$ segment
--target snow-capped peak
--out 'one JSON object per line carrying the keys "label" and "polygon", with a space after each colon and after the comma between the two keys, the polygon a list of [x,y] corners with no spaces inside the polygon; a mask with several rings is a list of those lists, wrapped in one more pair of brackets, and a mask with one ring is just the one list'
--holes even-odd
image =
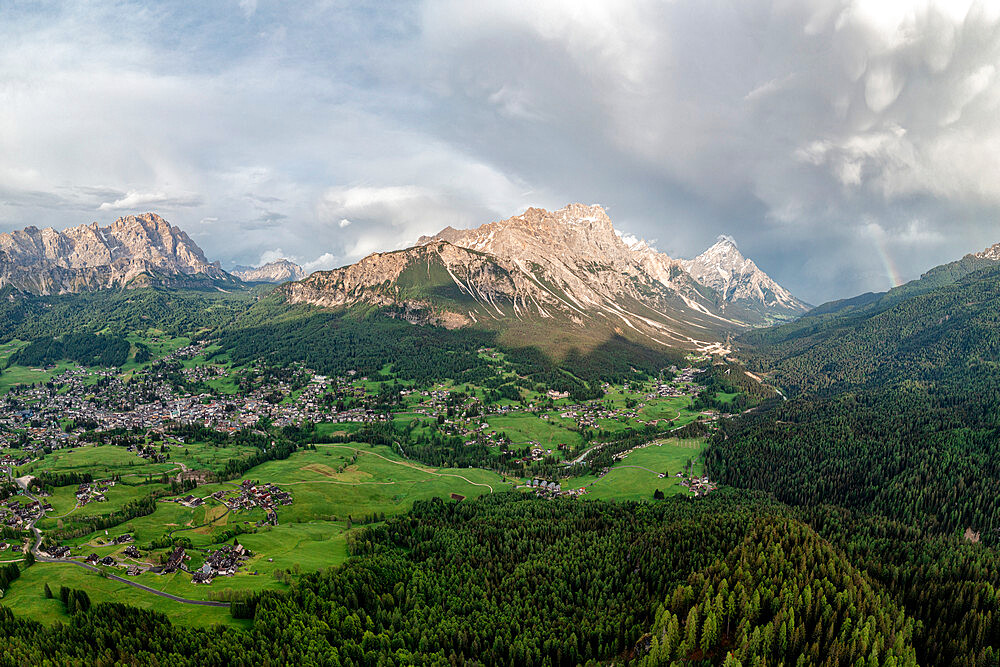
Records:
{"label": "snow-capped peak", "polygon": [[801,313],[807,310],[808,306],[797,299],[757,267],[755,263],[741,254],[734,238],[724,234],[719,236],[716,243],[693,260],[682,260],[683,267],[700,283],[716,291],[726,302],[737,302]]}

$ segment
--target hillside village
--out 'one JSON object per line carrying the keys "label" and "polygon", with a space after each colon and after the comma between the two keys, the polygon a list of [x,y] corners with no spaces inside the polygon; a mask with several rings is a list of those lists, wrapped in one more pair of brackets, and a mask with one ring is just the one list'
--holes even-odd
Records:
{"label": "hillside village", "polygon": [[[132,374],[129,378],[106,369],[69,368],[46,383],[16,387],[0,399],[0,449],[20,449],[26,455],[15,457],[5,453],[0,465],[24,466],[28,455],[78,444],[86,431],[116,431],[153,434],[165,444],[183,445],[182,439],[168,437],[172,427],[195,424],[227,433],[254,427],[263,420],[278,427],[305,423],[370,423],[388,420],[390,412],[353,372],[331,379],[301,366],[283,377],[270,376],[260,366],[250,369],[260,380],[237,395],[214,391],[205,383],[231,377],[235,372],[214,363],[181,368],[179,362],[205,354],[205,343],[197,343],[177,349],[147,371]],[[599,427],[599,420],[631,420],[638,424],[657,424],[659,420],[641,420],[639,412],[652,399],[697,395],[703,388],[694,381],[703,368],[670,369],[677,377],[660,383],[629,407],[612,408],[600,401],[571,404],[558,392],[550,392],[544,399],[518,404],[503,402],[486,405],[478,398],[444,387],[398,389],[400,409],[437,420],[442,433],[467,438],[470,445],[480,440],[512,454],[503,432],[491,429],[485,418],[517,413],[535,414],[543,421],[553,416],[572,421],[578,429]],[[157,460],[163,452],[134,443],[130,446],[142,457]],[[539,460],[554,453],[529,440],[530,460]],[[208,390],[191,393],[190,387]],[[564,403],[554,409],[554,399]]]}

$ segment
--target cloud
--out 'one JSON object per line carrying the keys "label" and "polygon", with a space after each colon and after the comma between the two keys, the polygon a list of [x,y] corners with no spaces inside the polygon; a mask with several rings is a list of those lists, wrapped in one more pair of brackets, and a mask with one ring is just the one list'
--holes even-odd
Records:
{"label": "cloud", "polygon": [[308,274],[316,271],[329,270],[337,267],[337,259],[333,254],[328,252],[323,254],[314,260],[302,263],[301,265],[304,271]]}
{"label": "cloud", "polygon": [[257,0],[238,0],[238,6],[247,18],[252,17],[256,13],[258,5]]}
{"label": "cloud", "polygon": [[617,226],[638,238],[656,238],[672,256],[694,257],[725,230],[739,237],[742,251],[803,299],[816,302],[884,287],[880,258],[864,230],[876,222],[904,278],[1000,240],[995,224],[1000,211],[1000,11],[996,3],[969,0],[772,2],[768,0],[609,3],[598,0],[485,3],[433,0],[387,6],[305,0],[294,3],[235,2],[220,10],[170,0],[153,6],[124,0],[119,3],[17,3],[4,10],[0,42],[0,232],[27,225],[66,227],[128,210],[156,210],[186,230],[200,226],[198,240],[211,258],[249,264],[274,247],[328,269],[378,250],[398,248],[447,225],[466,227],[517,214],[529,206],[558,207],[573,201],[605,201]]}
{"label": "cloud", "polygon": [[191,207],[200,205],[203,201],[196,195],[170,195],[163,192],[143,192],[129,191],[128,193],[112,202],[104,202],[97,207],[99,211],[113,211],[125,209],[135,209],[152,206],[169,207]]}
{"label": "cloud", "polygon": [[289,259],[287,254],[280,248],[270,250],[266,250],[261,254],[258,265],[263,265],[283,259]]}

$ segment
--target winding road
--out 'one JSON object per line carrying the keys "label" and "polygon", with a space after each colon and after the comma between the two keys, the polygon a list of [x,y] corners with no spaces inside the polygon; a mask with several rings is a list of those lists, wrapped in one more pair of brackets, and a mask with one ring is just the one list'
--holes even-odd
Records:
{"label": "winding road", "polygon": [[[37,562],[75,565],[105,576],[110,579],[123,583],[141,590],[185,604],[214,607],[229,607],[231,603],[227,602],[204,600],[195,600],[179,597],[104,571],[99,568],[74,560],[50,558],[42,555],[39,549],[42,539],[41,531],[35,525],[37,518],[30,522],[28,526],[35,536],[35,541],[30,550]],[[42,504],[27,488],[27,484],[22,478],[14,480],[24,491],[27,496]]]}

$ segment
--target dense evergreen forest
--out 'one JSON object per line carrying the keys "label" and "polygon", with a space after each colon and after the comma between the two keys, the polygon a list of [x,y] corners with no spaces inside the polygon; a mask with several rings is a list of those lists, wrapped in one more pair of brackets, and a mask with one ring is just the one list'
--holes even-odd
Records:
{"label": "dense evergreen forest", "polygon": [[1000,389],[995,373],[1000,356],[1000,269],[984,268],[969,259],[927,273],[923,279],[886,294],[828,307],[788,325],[749,334],[742,339],[750,366],[784,389],[790,400],[772,401],[721,425],[707,454],[707,471],[722,483],[765,491],[801,510],[803,519],[886,591],[905,612],[922,623],[914,635],[921,664],[997,664],[996,646],[1000,646],[997,600],[1000,531]]}
{"label": "dense evergreen forest", "polygon": [[234,614],[254,618],[251,630],[174,628],[165,616],[117,605],[75,603],[72,623],[46,627],[0,609],[0,632],[7,639],[1,663],[158,664],[448,665],[707,664],[744,665],[785,664],[870,665],[954,664],[995,665],[998,634],[997,559],[993,551],[938,539],[927,540],[897,524],[874,523],[835,509],[799,513],[756,493],[724,491],[699,501],[679,497],[652,503],[609,503],[541,500],[510,492],[469,502],[423,501],[408,514],[362,529],[350,542],[352,557],[344,566],[304,576],[287,595],[268,591],[234,605]]}
{"label": "dense evergreen forest", "polygon": [[489,360],[481,357],[476,351],[486,347],[503,349],[517,374],[549,389],[570,392],[578,401],[600,397],[596,385],[603,381],[619,381],[635,377],[636,371],[654,376],[664,366],[681,362],[680,352],[657,351],[639,346],[623,338],[608,341],[587,354],[571,349],[564,359],[553,359],[536,347],[506,347],[499,344],[496,332],[472,327],[452,330],[439,327],[415,325],[375,312],[329,312],[306,306],[288,306],[275,295],[262,301],[213,338],[235,363],[245,363],[259,358],[277,367],[298,361],[322,373],[336,375],[351,370],[370,377],[377,376],[388,367],[398,378],[425,381],[452,379],[457,381],[482,383],[494,376]]}
{"label": "dense evergreen forest", "polygon": [[870,512],[943,533],[970,531],[990,545],[1000,542],[1000,388],[994,369],[1000,358],[1000,268],[970,273],[954,283],[928,291],[861,316],[851,313],[810,325],[805,321],[750,336],[753,342],[771,341],[752,362],[771,371],[776,382],[794,393],[792,399],[724,423],[708,456],[708,470],[723,483],[771,491],[784,501],[799,504],[833,503]]}
{"label": "dense evergreen forest", "polygon": [[181,335],[207,327],[214,327],[228,323],[252,303],[262,288],[254,290],[225,292],[147,288],[123,290],[104,290],[80,294],[37,296],[21,293],[8,286],[0,289],[0,343],[15,338],[26,340],[60,336],[64,334],[107,330],[118,335],[155,328],[171,335]]}
{"label": "dense evergreen forest", "polygon": [[74,361],[86,366],[120,367],[126,363],[132,346],[127,339],[114,335],[98,335],[87,333],[71,333],[57,338],[45,337],[34,340],[26,347],[11,356],[8,364],[32,367],[49,365],[63,359]]}

